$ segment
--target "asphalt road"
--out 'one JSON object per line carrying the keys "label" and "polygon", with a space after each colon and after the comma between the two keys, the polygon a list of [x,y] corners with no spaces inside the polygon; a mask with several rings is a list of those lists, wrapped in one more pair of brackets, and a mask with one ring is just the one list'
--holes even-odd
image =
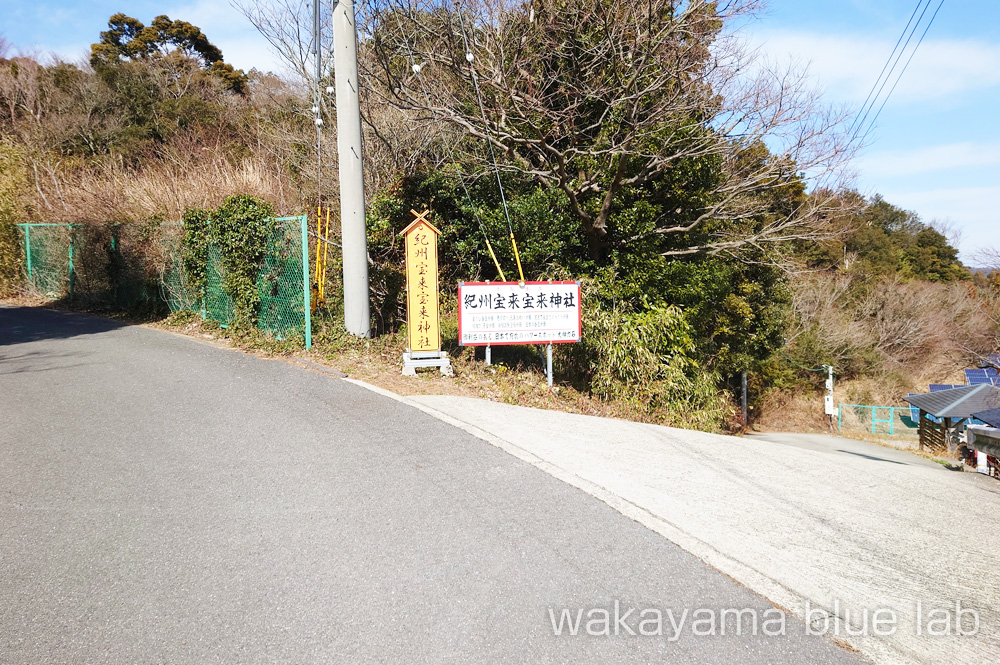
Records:
{"label": "asphalt road", "polygon": [[[169,333],[46,310],[0,307],[0,663],[479,663],[860,663],[862,659],[822,637],[807,635],[803,623],[785,614],[783,636],[736,634],[723,609],[749,609],[773,623],[776,610],[766,601],[607,505],[491,445],[412,408],[344,381],[275,360],[261,359]],[[663,635],[585,635],[603,632],[601,612],[585,614],[578,636],[554,635],[548,611],[606,609],[613,613],[616,600],[633,631],[641,609],[661,611]]]}

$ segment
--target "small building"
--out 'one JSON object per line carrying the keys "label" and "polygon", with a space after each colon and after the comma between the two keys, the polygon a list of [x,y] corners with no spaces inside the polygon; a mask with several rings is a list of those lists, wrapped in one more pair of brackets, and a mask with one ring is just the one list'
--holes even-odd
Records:
{"label": "small building", "polygon": [[975,466],[979,472],[1000,478],[1000,408],[972,414],[974,418],[984,424],[980,425],[972,425],[967,428],[968,444],[974,458]]}
{"label": "small building", "polygon": [[954,455],[962,455],[958,448],[963,445],[962,437],[969,422],[979,414],[996,410],[1000,411],[1000,389],[990,384],[980,384],[960,387],[928,393],[910,395],[903,399],[919,410],[918,432],[921,450]]}

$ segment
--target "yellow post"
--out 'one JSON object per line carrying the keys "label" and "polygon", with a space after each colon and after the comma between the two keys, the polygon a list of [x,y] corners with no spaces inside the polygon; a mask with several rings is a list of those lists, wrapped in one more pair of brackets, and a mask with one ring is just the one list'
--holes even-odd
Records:
{"label": "yellow post", "polygon": [[525,281],[518,250],[513,232],[510,233],[510,238],[513,248],[517,266],[521,282]]}
{"label": "yellow post", "polygon": [[424,218],[429,211],[419,212],[411,211],[417,218],[401,232],[405,239],[408,349],[411,354],[419,354],[440,352],[441,344],[439,322],[438,271],[437,238],[441,233]]}
{"label": "yellow post", "polygon": [[326,208],[326,223],[323,235],[323,257],[319,291],[321,300],[325,300],[325,284],[327,272],[328,258],[328,249],[330,241],[330,207]]}
{"label": "yellow post", "polygon": [[322,232],[322,209],[320,205],[317,208],[317,222],[316,231],[317,235],[316,246],[316,257],[314,273],[314,281],[312,287],[313,298],[312,309],[315,312],[320,304],[322,297],[320,286],[320,271]]}

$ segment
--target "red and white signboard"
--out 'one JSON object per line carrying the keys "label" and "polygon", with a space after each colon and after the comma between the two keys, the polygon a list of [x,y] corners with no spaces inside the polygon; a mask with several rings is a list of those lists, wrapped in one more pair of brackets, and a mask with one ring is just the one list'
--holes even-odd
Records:
{"label": "red and white signboard", "polygon": [[566,343],[579,342],[582,336],[582,316],[580,283],[575,281],[543,282],[460,282],[458,286],[458,344],[471,346]]}

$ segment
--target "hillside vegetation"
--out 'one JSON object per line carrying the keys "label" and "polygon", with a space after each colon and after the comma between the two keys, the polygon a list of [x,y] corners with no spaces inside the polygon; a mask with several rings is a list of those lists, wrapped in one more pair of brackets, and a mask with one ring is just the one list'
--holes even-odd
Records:
{"label": "hillside vegetation", "polygon": [[[692,3],[576,1],[481,5],[496,30],[475,33],[470,19],[405,3],[359,15],[369,37],[360,44],[374,332],[392,343],[405,325],[403,255],[397,234],[412,219],[409,210],[428,208],[440,230],[445,331],[449,332],[456,280],[499,279],[488,241],[508,279],[518,275],[510,235],[516,238],[525,278],[582,279],[586,298],[584,343],[558,348],[558,380],[642,420],[717,430],[740,428],[736,393],[742,371],[750,374],[751,420],[779,427],[801,401],[800,420],[820,423],[821,402],[813,397],[823,378],[809,369],[832,363],[845,389],[844,401],[888,404],[930,380],[944,380],[1000,343],[997,276],[971,275],[942,231],[877,196],[866,199],[837,178],[855,149],[843,130],[846,113],[822,106],[803,78],[764,69],[750,76],[741,64],[750,56],[725,30],[754,3]],[[198,27],[161,15],[148,25],[118,13],[96,39],[89,62],[72,63],[23,54],[0,42],[0,296],[24,288],[18,222],[67,222],[97,228],[177,222],[237,195],[251,196],[279,214],[304,214],[336,198],[334,108],[301,77],[235,70]],[[339,349],[336,259],[331,266],[332,296],[318,340]],[[511,350],[498,359],[523,370],[538,362],[531,353]],[[318,166],[314,104],[323,120],[322,167]],[[465,57],[466,27],[475,34],[475,58]],[[288,54],[308,53],[301,43],[288,42]]]}

